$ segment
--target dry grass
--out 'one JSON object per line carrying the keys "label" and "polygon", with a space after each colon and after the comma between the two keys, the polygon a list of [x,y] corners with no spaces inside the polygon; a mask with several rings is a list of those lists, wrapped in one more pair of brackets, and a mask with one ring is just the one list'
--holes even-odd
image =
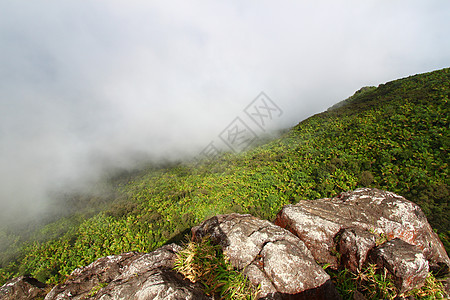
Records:
{"label": "dry grass", "polygon": [[346,269],[342,270],[338,272],[327,269],[343,299],[353,299],[353,296],[357,291],[361,293],[368,299],[386,299],[390,300],[397,299],[399,297],[407,298],[411,296],[417,299],[447,299],[442,283],[430,272],[423,287],[401,294],[400,295],[394,284],[394,279],[385,268],[381,269],[374,264],[370,264],[362,270],[356,274],[353,273]]}
{"label": "dry grass", "polygon": [[177,254],[177,259],[175,263],[175,270],[181,273],[186,278],[193,282],[200,282],[204,287],[204,291],[209,295],[217,295],[224,299],[256,299],[258,294],[258,288],[252,285],[244,275],[234,269],[228,259],[224,255],[220,245],[213,245],[208,238],[204,238],[197,242],[191,241],[185,245],[184,249]]}

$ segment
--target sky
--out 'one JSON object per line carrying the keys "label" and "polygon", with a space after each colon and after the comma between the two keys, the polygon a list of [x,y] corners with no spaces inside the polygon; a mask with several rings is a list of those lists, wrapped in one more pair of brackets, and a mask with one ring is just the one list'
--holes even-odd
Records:
{"label": "sky", "polygon": [[218,148],[226,146],[220,136],[237,118],[258,135],[261,130],[245,111],[264,92],[266,102],[278,109],[264,130],[288,128],[348,97],[363,86],[374,85],[415,74],[450,67],[450,0],[410,1],[255,1],[134,1],[100,0],[96,1],[54,0],[32,1],[2,0],[0,6],[0,223],[38,215],[45,211],[50,192],[56,189],[81,187],[100,178],[108,168],[134,168],[145,159],[175,159],[197,156],[212,140]]}

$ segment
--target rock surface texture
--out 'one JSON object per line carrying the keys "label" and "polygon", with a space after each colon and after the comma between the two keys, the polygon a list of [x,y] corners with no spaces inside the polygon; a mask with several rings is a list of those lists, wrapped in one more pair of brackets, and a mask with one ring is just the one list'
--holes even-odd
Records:
{"label": "rock surface texture", "polygon": [[55,286],[45,298],[45,300],[80,299],[170,299],[209,299],[198,286],[190,282],[172,270],[176,252],[181,248],[173,243],[146,254],[133,252],[101,258],[86,267],[77,269],[71,274],[70,278],[63,283]]}
{"label": "rock surface texture", "polygon": [[[249,215],[231,214],[212,217],[192,229],[193,239],[210,238],[213,243],[221,245],[233,266],[244,273],[253,284],[261,286],[259,297],[266,299],[340,299],[329,276],[317,262],[339,269],[344,267],[356,272],[369,263],[374,263],[387,270],[394,276],[398,290],[404,292],[422,286],[429,271],[440,270],[441,274],[449,271],[450,261],[441,242],[428,223],[421,209],[413,203],[396,194],[375,189],[364,188],[340,194],[339,197],[299,202],[295,205],[286,205],[278,214],[274,224]],[[86,267],[76,269],[66,281],[54,287],[46,296],[45,300],[79,299],[213,299],[203,292],[198,284],[191,283],[173,270],[174,261],[181,246],[170,244],[146,254],[133,252],[101,258]],[[30,277],[18,277],[0,287],[0,299],[31,299],[44,296],[47,291],[45,285]],[[357,292],[354,299],[364,299],[363,295]]]}
{"label": "rock surface texture", "polygon": [[397,287],[401,293],[411,290],[417,287],[421,287],[425,281],[429,271],[428,261],[427,261],[422,253],[417,247],[396,238],[381,245],[373,250],[370,256],[372,261],[377,264],[377,266],[386,268],[395,278],[395,282]]}
{"label": "rock surface texture", "polygon": [[5,300],[28,299],[33,299],[45,296],[45,291],[46,285],[31,277],[27,276],[20,276],[9,281],[0,288],[0,299]]}
{"label": "rock surface texture", "polygon": [[[316,260],[322,263],[328,263],[337,268],[339,264],[336,254],[340,233],[345,230],[353,230],[350,228],[358,228],[359,233],[353,238],[366,240],[362,243],[370,243],[370,234],[374,234],[378,240],[377,243],[381,243],[383,239],[390,240],[397,238],[416,246],[422,251],[429,263],[430,269],[435,270],[443,268],[448,270],[450,266],[450,260],[441,241],[431,227],[419,206],[393,193],[376,189],[362,188],[351,192],[341,193],[338,197],[314,200],[302,201],[294,205],[287,205],[278,213],[275,224],[287,229],[300,238],[312,253]],[[359,257],[367,256],[368,245],[364,249],[359,249]],[[361,236],[361,230],[366,232]]]}
{"label": "rock surface texture", "polygon": [[360,228],[351,227],[342,230],[337,242],[337,250],[341,255],[340,262],[343,267],[348,269],[355,273],[363,267],[368,255],[369,251],[376,246],[377,236],[367,231]]}
{"label": "rock surface texture", "polygon": [[256,285],[261,285],[260,297],[273,298],[285,298],[294,296],[298,299],[340,299],[328,275],[315,261],[310,252],[302,241],[288,231],[267,221],[258,219],[250,215],[230,214],[228,215],[220,215],[207,220],[198,226],[191,229],[194,239],[201,239],[208,236],[214,243],[221,245],[225,253],[234,267],[244,272],[252,283]]}

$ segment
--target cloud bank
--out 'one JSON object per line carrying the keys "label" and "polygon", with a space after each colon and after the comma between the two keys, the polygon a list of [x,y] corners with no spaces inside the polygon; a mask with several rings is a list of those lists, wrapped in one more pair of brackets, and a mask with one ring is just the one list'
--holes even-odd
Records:
{"label": "cloud bank", "polygon": [[0,2],[0,206],[0,219],[4,221],[43,212],[50,190],[69,182],[73,184],[94,181],[107,166],[131,168],[143,158],[175,158],[197,154],[227,126],[262,90],[285,112],[274,126],[278,128],[289,127],[349,96],[362,86],[375,85],[397,78],[447,67],[450,60],[450,4],[446,1],[278,1],[146,1],[49,1],[35,2],[18,0]]}

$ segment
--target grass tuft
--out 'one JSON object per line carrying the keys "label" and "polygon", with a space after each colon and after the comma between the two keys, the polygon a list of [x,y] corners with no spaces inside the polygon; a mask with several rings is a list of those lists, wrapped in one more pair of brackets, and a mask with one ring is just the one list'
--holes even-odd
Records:
{"label": "grass tuft", "polygon": [[89,297],[93,297],[94,296],[104,287],[108,286],[108,283],[99,283],[99,284],[92,288],[89,294],[88,293]]}
{"label": "grass tuft", "polygon": [[235,270],[227,258],[223,253],[221,246],[212,244],[208,237],[198,241],[191,241],[186,244],[183,250],[178,253],[174,268],[177,271],[192,282],[198,282],[203,285],[205,293],[209,295],[219,295],[221,299],[256,299],[260,288],[253,286],[245,275]]}
{"label": "grass tuft", "polygon": [[436,299],[446,299],[446,295],[442,283],[430,272],[423,287],[401,294],[398,291],[395,286],[393,277],[385,268],[381,269],[374,264],[370,264],[362,270],[356,274],[346,269],[336,271],[326,268],[326,270],[330,275],[335,284],[338,291],[344,299],[352,299],[357,292],[362,293],[368,300],[384,299],[393,300],[393,299],[413,297],[413,299],[425,299],[429,300]]}
{"label": "grass tuft", "polygon": [[409,294],[413,296],[417,299],[425,299],[429,300],[436,299],[446,299],[450,295],[446,295],[442,282],[441,282],[430,272],[426,280],[425,284],[422,288],[413,290]]}

